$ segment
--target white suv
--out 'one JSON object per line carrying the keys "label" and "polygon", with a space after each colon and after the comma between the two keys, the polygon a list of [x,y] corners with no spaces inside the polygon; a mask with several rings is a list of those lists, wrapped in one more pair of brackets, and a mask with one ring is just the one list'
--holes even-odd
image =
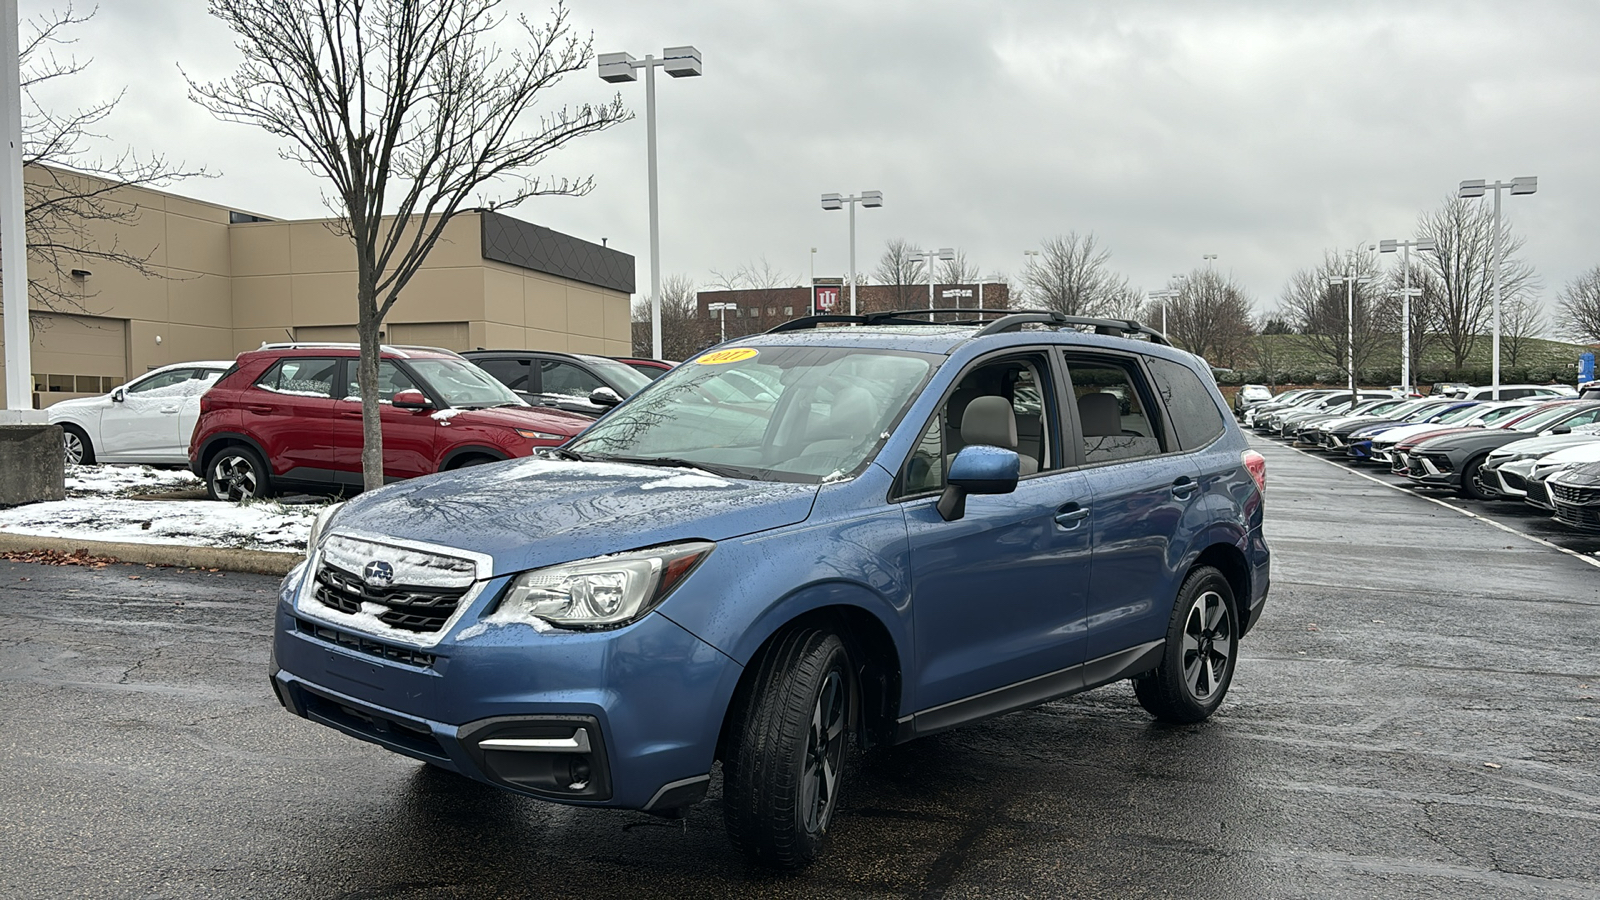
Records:
{"label": "white suv", "polygon": [[62,401],[47,408],[50,423],[62,425],[66,464],[114,463],[187,464],[189,442],[198,418],[200,397],[234,362],[213,360],[175,364],[158,368],[105,395]]}

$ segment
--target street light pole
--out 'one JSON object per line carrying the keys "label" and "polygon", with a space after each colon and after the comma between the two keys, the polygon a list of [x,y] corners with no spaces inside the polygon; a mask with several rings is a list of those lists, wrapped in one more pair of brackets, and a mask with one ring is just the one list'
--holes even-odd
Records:
{"label": "street light pole", "polygon": [[611,83],[637,81],[636,69],[644,68],[646,75],[646,105],[649,241],[651,268],[652,353],[657,360],[663,357],[662,346],[657,159],[655,112],[655,69],[660,66],[673,78],[701,76],[702,72],[701,55],[694,46],[666,47],[660,60],[648,55],[641,61],[624,52],[600,54],[598,58],[599,78]]}
{"label": "street light pole", "polygon": [[[1409,282],[1409,251],[1414,247],[1420,251],[1436,251],[1436,241],[1431,238],[1418,238],[1413,240],[1402,241],[1392,240],[1381,240],[1379,246],[1380,252],[1386,253],[1393,252],[1398,248],[1402,251],[1403,284],[1402,295],[1403,302],[1402,341],[1402,390],[1408,394],[1412,393],[1411,386],[1410,355],[1410,320],[1411,298],[1414,294]],[[1422,294],[1419,288],[1415,295]]]}
{"label": "street light pole", "polygon": [[1348,382],[1352,408],[1357,403],[1356,374],[1354,360],[1354,288],[1356,284],[1364,284],[1371,280],[1370,276],[1357,276],[1354,272],[1354,259],[1352,258],[1345,275],[1328,279],[1329,285],[1334,286],[1343,283],[1347,288],[1347,356]]}
{"label": "street light pole", "polygon": [[1510,182],[1487,183],[1483,179],[1461,181],[1458,188],[1458,198],[1480,198],[1488,190],[1494,191],[1494,204],[1493,213],[1494,227],[1492,255],[1494,259],[1492,301],[1493,307],[1492,364],[1493,372],[1492,399],[1500,400],[1501,279],[1502,259],[1501,190],[1509,190],[1513,196],[1536,193],[1537,187],[1537,176],[1514,177]]}
{"label": "street light pole", "polygon": [[726,341],[725,318],[725,313],[728,309],[735,308],[737,304],[730,302],[715,302],[707,304],[708,311],[717,312],[719,316],[719,343]]}
{"label": "street light pole", "polygon": [[928,273],[928,307],[931,311],[934,307],[935,275],[933,263],[935,259],[947,261],[954,261],[956,252],[951,248],[941,248],[937,250],[923,251],[912,251],[907,255],[923,259]]}
{"label": "street light pole", "polygon": [[[29,320],[21,124],[18,17],[16,0],[0,0],[0,108],[4,173],[0,173],[0,257],[4,262],[0,275],[0,310],[4,316],[4,329],[6,410],[33,410],[30,329]],[[25,414],[13,412],[10,421],[17,421]]]}
{"label": "street light pole", "polygon": [[1212,263],[1218,258],[1218,254],[1204,254],[1203,258],[1206,262],[1208,272],[1212,267]]}
{"label": "street light pole", "polygon": [[864,191],[859,195],[843,195],[836,193],[822,194],[821,201],[823,210],[838,210],[848,204],[849,210],[849,274],[850,296],[850,315],[857,315],[857,298],[856,241],[855,210],[857,204],[869,208],[877,208],[883,205],[882,191]]}

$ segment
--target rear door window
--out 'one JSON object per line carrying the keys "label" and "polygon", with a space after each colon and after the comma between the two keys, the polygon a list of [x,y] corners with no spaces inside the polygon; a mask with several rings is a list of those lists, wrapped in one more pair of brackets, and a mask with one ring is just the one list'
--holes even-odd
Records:
{"label": "rear door window", "polygon": [[1136,362],[1131,357],[1074,355],[1067,358],[1066,365],[1077,410],[1085,463],[1089,465],[1155,456],[1171,450],[1160,423],[1160,411],[1152,399],[1154,395]]}
{"label": "rear door window", "polygon": [[1222,435],[1225,429],[1223,414],[1214,401],[1211,392],[1195,372],[1179,363],[1156,357],[1148,357],[1147,362],[1158,396],[1170,417],[1178,442],[1184,450],[1191,450],[1206,446]]}
{"label": "rear door window", "polygon": [[529,384],[531,368],[530,361],[511,358],[496,358],[494,359],[477,359],[473,362],[503,384],[515,391],[532,392],[536,389]]}
{"label": "rear door window", "polygon": [[573,364],[557,360],[544,360],[540,362],[541,374],[541,393],[577,397],[586,399],[593,390],[605,386],[601,380],[587,371]]}
{"label": "rear door window", "polygon": [[340,360],[336,358],[321,358],[293,357],[283,359],[268,369],[256,382],[256,386],[271,392],[295,396],[318,397],[332,397]]}

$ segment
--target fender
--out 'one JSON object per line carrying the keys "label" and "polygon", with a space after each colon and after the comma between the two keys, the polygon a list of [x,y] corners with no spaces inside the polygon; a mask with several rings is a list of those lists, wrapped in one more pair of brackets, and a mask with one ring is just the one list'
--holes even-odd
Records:
{"label": "fender", "polygon": [[189,468],[195,474],[203,479],[205,462],[212,448],[221,443],[241,443],[249,447],[267,463],[268,470],[275,476],[281,474],[273,469],[273,461],[257,441],[243,433],[227,431],[215,433],[207,437],[198,449],[197,453],[191,456]]}
{"label": "fender", "polygon": [[467,445],[454,448],[441,459],[437,466],[438,471],[444,471],[450,468],[454,462],[464,456],[488,456],[498,461],[502,461],[512,458],[504,451],[489,445]]}

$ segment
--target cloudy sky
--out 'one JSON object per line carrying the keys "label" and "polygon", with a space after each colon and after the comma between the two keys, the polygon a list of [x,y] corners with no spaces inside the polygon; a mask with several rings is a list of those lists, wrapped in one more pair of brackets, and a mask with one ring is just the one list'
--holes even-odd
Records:
{"label": "cloudy sky", "polygon": [[[858,213],[860,269],[870,271],[887,238],[959,248],[985,272],[1017,272],[1026,248],[1070,230],[1094,233],[1132,284],[1151,291],[1212,253],[1269,310],[1294,270],[1320,260],[1323,250],[1412,235],[1418,213],[1442,203],[1461,179],[1538,175],[1539,193],[1506,200],[1506,211],[1527,242],[1524,256],[1542,276],[1547,304],[1569,280],[1600,263],[1600,64],[1600,4],[1589,2],[1162,2],[1025,0],[569,0],[574,25],[594,36],[594,50],[658,54],[663,46],[694,44],[704,56],[704,78],[658,81],[663,271],[697,279],[763,258],[801,283],[815,247],[816,275],[843,275],[848,255],[846,215],[819,209],[820,193],[882,190],[886,206]],[[206,15],[204,0],[104,0],[73,50],[95,61],[67,92],[84,99],[129,89],[107,131],[119,142],[203,165],[217,177],[174,189],[280,219],[323,216],[318,178],[276,157],[272,138],[248,126],[217,122],[189,101],[178,65],[200,80],[224,77],[239,61],[228,30]],[[585,72],[566,81],[552,100],[567,102],[621,95],[639,117],[551,156],[546,174],[595,175],[598,187],[585,198],[536,198],[514,214],[637,255],[639,284],[649,281],[643,83],[612,86]],[[543,18],[550,7],[544,0],[507,0],[507,8]],[[49,0],[20,0],[24,18],[57,5]]]}

